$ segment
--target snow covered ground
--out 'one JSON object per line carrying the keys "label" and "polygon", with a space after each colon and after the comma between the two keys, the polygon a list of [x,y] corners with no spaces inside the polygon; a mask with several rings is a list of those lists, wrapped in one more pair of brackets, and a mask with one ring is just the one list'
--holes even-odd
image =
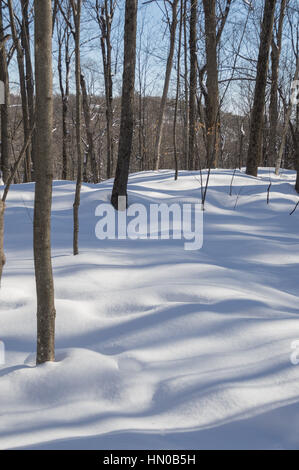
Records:
{"label": "snow covered ground", "polygon": [[[299,198],[294,190],[295,172],[284,171],[279,178],[273,175],[269,206],[266,201],[270,170],[262,168],[257,179],[237,171],[231,197],[229,193],[232,170],[217,170],[212,172],[204,217],[204,244],[200,251],[185,251],[181,240],[98,240],[94,233],[96,221],[95,210],[100,201],[108,200],[112,185],[112,180],[95,186],[85,184],[82,190],[80,242],[80,256],[72,257],[72,207],[75,184],[58,181],[54,183],[53,206],[53,261],[57,318],[57,362],[34,367],[36,324],[35,288],[32,250],[33,184],[12,186],[7,202],[5,244],[7,259],[0,295],[0,338],[6,346],[6,363],[0,366],[0,448],[67,449],[299,449],[299,367],[291,363],[291,343],[299,338],[299,209],[289,216]],[[170,202],[179,198],[198,201],[200,197],[199,173],[181,172],[178,181],[174,181],[172,171],[136,173],[130,177],[129,192],[130,202]]]}

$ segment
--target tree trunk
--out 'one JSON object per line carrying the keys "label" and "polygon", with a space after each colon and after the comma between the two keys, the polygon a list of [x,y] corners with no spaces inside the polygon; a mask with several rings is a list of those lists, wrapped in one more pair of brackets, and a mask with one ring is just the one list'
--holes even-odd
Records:
{"label": "tree trunk", "polygon": [[206,103],[206,118],[207,150],[207,162],[208,168],[216,168],[219,162],[220,140],[219,101],[218,76],[217,53],[216,17],[216,5],[215,0],[204,0],[203,2],[205,17],[205,31],[206,53],[207,86],[207,94],[205,95]]}
{"label": "tree trunk", "polygon": [[[24,52],[25,58],[26,76],[25,74],[26,86],[26,90],[28,113],[28,131],[33,128],[34,122],[34,86],[33,71],[31,59],[30,37],[29,18],[28,12],[29,4],[29,0],[21,0],[22,10],[21,40],[22,47]],[[34,175],[34,164],[36,156],[35,139],[35,130],[32,135],[31,144],[31,153],[28,159],[28,180],[31,181],[32,179],[32,172]],[[30,151],[30,147],[28,153],[28,155]]]}
{"label": "tree trunk", "polygon": [[83,109],[85,122],[87,139],[88,151],[88,158],[91,164],[92,178],[93,183],[97,184],[99,180],[97,164],[95,156],[94,147],[93,134],[91,126],[91,118],[87,92],[85,80],[83,75],[81,73],[81,85],[83,101]]}
{"label": "tree trunk", "polygon": [[272,36],[276,0],[265,0],[263,20],[261,30],[259,52],[257,67],[256,81],[253,107],[251,115],[251,120],[246,173],[253,176],[257,176],[258,168],[262,160],[262,150],[263,124],[265,101],[265,94],[268,68],[269,58],[269,53]]}
{"label": "tree trunk", "polygon": [[175,176],[175,180],[179,179],[178,178],[178,166],[177,143],[177,118],[178,104],[180,88],[180,78],[181,46],[182,33],[183,21],[183,0],[181,0],[180,12],[179,35],[179,41],[177,55],[177,82],[176,86],[175,107],[174,113],[173,132],[173,140],[174,156]]}
{"label": "tree trunk", "polygon": [[52,143],[53,108],[52,59],[52,15],[51,0],[35,0],[34,4],[35,16],[35,68],[36,90],[36,141],[37,149],[35,197],[34,212],[34,254],[37,300],[37,364],[55,360],[55,318],[54,289],[51,256],[51,211],[53,166]]}
{"label": "tree trunk", "polygon": [[159,112],[156,132],[155,145],[155,170],[159,170],[160,162],[160,151],[163,128],[164,117],[166,106],[170,79],[172,67],[173,59],[175,44],[175,39],[177,23],[177,10],[178,0],[173,0],[171,5],[172,13],[172,18],[170,28],[170,45],[166,68],[166,72],[165,77],[162,97],[161,99]]}
{"label": "tree trunk", "polygon": [[193,171],[195,163],[195,150],[196,128],[196,100],[197,78],[197,46],[197,34],[196,30],[197,20],[197,0],[190,0],[191,5],[190,26],[190,38],[189,42],[190,52],[190,74],[189,97],[189,139],[188,152],[189,150],[188,159],[188,169]]}
{"label": "tree trunk", "polygon": [[[283,153],[284,152],[287,133],[289,126],[290,119],[293,105],[290,96],[289,102],[287,107],[285,103],[285,113],[284,124],[282,132],[281,141],[277,158],[275,166],[275,174],[279,176],[279,171],[281,166]],[[294,76],[294,81],[298,80],[299,70],[299,58],[297,58],[295,75]]]}
{"label": "tree trunk", "polygon": [[77,176],[75,196],[73,207],[73,254],[78,256],[79,252],[78,244],[79,230],[79,216],[80,198],[82,182],[83,167],[81,141],[81,94],[80,71],[80,37],[81,15],[81,0],[72,0],[71,5],[72,3],[73,14],[75,26],[75,56],[76,62],[75,66],[76,84],[76,133],[77,155]]}
{"label": "tree trunk", "polygon": [[188,61],[187,38],[187,0],[184,0],[183,26],[184,34],[184,99],[185,103],[184,104],[184,128],[183,132],[184,152],[184,163],[183,167],[186,171],[188,169],[189,147],[189,114],[188,83]]}
{"label": "tree trunk", "polygon": [[133,128],[134,104],[135,67],[136,59],[136,39],[137,17],[137,6],[138,0],[126,0],[125,15],[124,50],[124,56],[123,79],[121,107],[121,118],[118,157],[116,172],[111,200],[113,206],[118,210],[118,196],[124,196],[127,198],[127,187],[129,171],[129,167],[132,148]]}
{"label": "tree trunk", "polygon": [[113,138],[112,134],[113,114],[113,93],[112,70],[111,49],[112,51],[111,40],[111,30],[115,7],[115,3],[111,0],[105,0],[102,6],[99,5],[99,0],[96,0],[95,10],[96,9],[97,20],[101,30],[101,46],[105,88],[106,110],[106,120],[107,154],[106,174],[107,179],[111,178],[113,167]]}
{"label": "tree trunk", "polygon": [[7,59],[4,36],[3,26],[2,3],[0,1],[0,43],[1,47],[0,54],[0,79],[4,84],[4,97],[5,99],[3,104],[0,104],[1,112],[1,134],[0,138],[1,142],[1,163],[0,167],[4,184],[7,180],[9,175],[10,143],[9,128],[9,80],[7,63]]}
{"label": "tree trunk", "polygon": [[0,286],[1,288],[1,283],[3,267],[5,263],[4,244],[4,220],[5,204],[0,199]]}
{"label": "tree trunk", "polygon": [[[29,114],[27,96],[26,82],[24,60],[24,54],[20,43],[15,24],[14,10],[13,9],[12,0],[8,0],[9,15],[10,19],[10,24],[14,46],[17,52],[17,60],[19,76],[20,86],[20,90],[22,106],[23,123],[24,137],[24,142],[26,141],[28,136],[29,130]],[[28,147],[24,164],[24,181],[27,182],[31,180],[31,164],[30,151]]]}
{"label": "tree trunk", "polygon": [[283,24],[286,4],[288,0],[282,0],[280,8],[280,13],[277,34],[277,40],[275,43],[274,32],[273,33],[271,53],[271,65],[272,77],[270,97],[269,114],[270,131],[269,132],[268,165],[273,166],[277,159],[277,134],[278,112],[278,89],[279,67],[281,48],[282,38]]}

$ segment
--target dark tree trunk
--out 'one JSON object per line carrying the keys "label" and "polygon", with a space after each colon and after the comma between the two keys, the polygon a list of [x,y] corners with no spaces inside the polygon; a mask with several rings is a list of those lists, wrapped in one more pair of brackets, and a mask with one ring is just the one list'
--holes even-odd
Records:
{"label": "dark tree trunk", "polygon": [[106,175],[108,180],[111,177],[113,168],[113,137],[112,133],[113,115],[113,93],[112,70],[112,66],[111,53],[112,49],[111,42],[111,30],[115,7],[115,2],[112,0],[104,0],[102,6],[100,6],[100,0],[96,0],[96,5],[95,5],[97,20],[101,30],[101,44],[102,58],[104,73],[106,108],[106,130],[107,152]]}
{"label": "dark tree trunk", "polygon": [[55,360],[55,318],[54,289],[51,256],[51,210],[53,167],[52,142],[53,108],[52,67],[52,15],[51,0],[35,0],[34,4],[35,14],[35,67],[36,89],[36,143],[37,147],[35,195],[34,216],[34,254],[37,300],[37,364]]}
{"label": "dark tree trunk", "polygon": [[[22,10],[21,40],[21,44],[24,52],[26,73],[25,77],[26,83],[26,89],[28,112],[28,131],[33,128],[34,122],[34,84],[32,64],[31,59],[30,40],[29,17],[28,12],[29,4],[29,0],[21,0]],[[32,168],[34,176],[34,164],[36,156],[35,139],[35,132],[33,132],[31,142],[31,149],[30,160],[28,157],[28,178],[31,182],[32,178]],[[27,152],[30,153],[30,147]]]}
{"label": "dark tree trunk", "polygon": [[257,176],[258,168],[262,160],[263,125],[265,101],[265,94],[268,68],[270,47],[272,36],[276,0],[265,0],[263,20],[261,29],[258,61],[257,68],[256,81],[253,107],[251,115],[251,120],[246,173],[253,176]]}
{"label": "dark tree trunk", "polygon": [[5,204],[0,199],[0,286],[1,288],[1,283],[3,267],[5,263],[4,244],[4,220]]}
{"label": "dark tree trunk", "polygon": [[217,168],[219,160],[220,140],[219,102],[218,76],[217,53],[216,17],[216,5],[215,0],[204,0],[203,2],[205,17],[205,30],[206,52],[207,89],[207,94],[205,95],[206,103],[206,118],[207,150],[207,162],[208,168]]}
{"label": "dark tree trunk", "polygon": [[175,44],[175,40],[177,23],[177,10],[178,0],[173,0],[171,4],[172,16],[170,28],[170,43],[169,52],[167,60],[166,71],[165,76],[162,96],[160,104],[156,134],[155,141],[155,170],[159,170],[160,162],[160,152],[161,144],[163,129],[163,123],[166,106],[170,79],[172,67]]}
{"label": "dark tree trunk", "polygon": [[80,65],[80,42],[81,20],[81,0],[72,0],[72,5],[75,28],[75,56],[76,62],[75,66],[76,84],[76,134],[77,156],[77,176],[75,196],[73,207],[73,254],[78,256],[79,252],[78,244],[79,230],[79,212],[81,192],[83,169],[82,155],[81,138],[81,111],[82,109],[81,100]]}
{"label": "dark tree trunk", "polygon": [[0,79],[4,84],[4,103],[0,104],[1,112],[1,134],[0,138],[1,142],[1,163],[0,167],[4,184],[7,180],[9,175],[10,143],[9,130],[9,80],[7,62],[7,58],[5,46],[4,32],[3,29],[2,2],[0,2]]}
{"label": "dark tree trunk", "polygon": [[125,24],[124,43],[124,57],[123,80],[121,107],[121,118],[119,144],[118,157],[116,172],[111,200],[113,206],[118,210],[118,197],[123,196],[127,197],[127,188],[130,160],[132,148],[133,128],[134,102],[135,69],[136,57],[136,39],[137,17],[137,0],[126,0]]}
{"label": "dark tree trunk", "polygon": [[277,159],[277,134],[278,112],[278,89],[279,67],[281,49],[283,25],[286,4],[288,0],[282,0],[281,2],[280,11],[277,34],[277,39],[275,43],[274,31],[273,34],[271,52],[271,90],[270,94],[269,117],[270,129],[269,134],[268,161],[268,166],[274,166]]}
{"label": "dark tree trunk", "polygon": [[[26,82],[25,71],[24,58],[24,54],[17,32],[15,24],[14,9],[13,10],[12,0],[8,0],[9,15],[10,19],[10,24],[14,46],[16,50],[17,54],[17,60],[19,76],[20,86],[20,90],[22,106],[23,127],[24,133],[24,142],[26,141],[29,133],[29,114],[27,96]],[[26,154],[26,158],[24,164],[24,181],[27,182],[31,180],[31,161],[30,150],[28,147]]]}
{"label": "dark tree trunk", "polygon": [[190,38],[189,42],[190,52],[190,75],[189,98],[189,142],[188,149],[189,153],[188,158],[188,169],[193,170],[195,166],[196,123],[196,99],[197,77],[197,36],[197,27],[196,29],[197,21],[197,0],[190,0],[191,5],[190,26]]}

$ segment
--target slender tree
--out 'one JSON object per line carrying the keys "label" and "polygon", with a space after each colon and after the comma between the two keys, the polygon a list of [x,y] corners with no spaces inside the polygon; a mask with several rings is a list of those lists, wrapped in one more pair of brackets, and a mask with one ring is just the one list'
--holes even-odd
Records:
{"label": "slender tree", "polygon": [[4,84],[4,103],[0,104],[1,112],[1,132],[0,136],[1,146],[1,163],[0,167],[2,174],[3,181],[6,183],[9,173],[10,146],[9,125],[9,79],[7,61],[7,57],[5,43],[8,38],[4,33],[3,20],[3,5],[1,0],[0,2],[0,79]]}
{"label": "slender tree", "polygon": [[81,14],[82,0],[71,0],[71,4],[72,8],[75,27],[75,31],[74,35],[75,39],[75,60],[76,62],[75,66],[76,86],[76,133],[77,155],[77,176],[75,196],[73,207],[73,254],[78,256],[79,250],[78,246],[79,226],[79,213],[81,189],[82,184],[83,166],[82,156],[81,115],[82,108],[81,97],[81,85],[80,44],[81,22]]}
{"label": "slender tree", "polygon": [[172,67],[174,51],[175,47],[175,41],[177,22],[177,12],[178,0],[172,0],[174,1],[167,0],[171,8],[171,23],[169,24],[170,30],[170,40],[169,51],[167,60],[165,77],[162,96],[160,104],[156,133],[155,142],[155,170],[158,170],[160,165],[160,152],[162,136],[164,116],[166,107],[170,79]]}
{"label": "slender tree", "polygon": [[189,97],[189,124],[188,165],[188,170],[193,170],[195,166],[195,155],[196,133],[196,100],[197,78],[197,12],[198,4],[197,0],[190,0],[190,7],[191,11],[190,16],[190,36],[189,40],[190,54],[190,74]]}
{"label": "slender tree", "polygon": [[81,74],[81,84],[83,103],[83,109],[87,140],[87,154],[86,167],[89,160],[91,166],[92,178],[93,183],[98,183],[99,179],[98,171],[98,167],[95,155],[94,144],[94,140],[92,128],[92,122],[90,110],[90,106],[88,100],[88,96],[86,84],[85,79],[83,74]]}
{"label": "slender tree", "polygon": [[259,51],[257,67],[255,90],[253,107],[251,115],[250,131],[246,173],[253,176],[257,176],[258,168],[262,160],[263,121],[264,119],[265,95],[269,58],[269,54],[272,37],[276,0],[265,0],[263,18],[261,29]]}
{"label": "slender tree", "polygon": [[52,11],[51,0],[34,0],[35,22],[35,69],[36,91],[36,144],[37,148],[35,198],[34,211],[34,258],[37,296],[37,364],[55,360],[55,319],[54,288],[51,257],[51,210],[53,170],[52,137],[53,110],[52,59]]}
{"label": "slender tree", "polygon": [[206,62],[207,80],[206,85],[207,89],[206,98],[206,129],[207,157],[207,164],[209,168],[216,168],[219,162],[220,140],[219,102],[218,74],[217,51],[216,15],[216,0],[203,0],[205,19],[205,32],[206,54]]}
{"label": "slender tree", "polygon": [[175,107],[174,111],[173,132],[173,138],[174,158],[175,176],[175,180],[179,179],[178,178],[178,172],[177,137],[177,119],[178,105],[180,89],[180,84],[181,62],[181,48],[182,40],[183,18],[183,0],[181,0],[180,7],[180,11],[179,34],[178,44],[177,59],[177,81],[176,86]]}
{"label": "slender tree", "polygon": [[277,159],[277,135],[278,113],[278,88],[279,68],[282,40],[283,25],[284,21],[285,11],[288,0],[282,0],[281,2],[278,23],[276,29],[274,23],[274,29],[272,38],[271,53],[271,90],[270,94],[269,117],[270,124],[269,137],[268,162],[270,166],[274,165]]}
{"label": "slender tree", "polygon": [[136,40],[137,18],[137,6],[138,0],[126,0],[125,10],[124,53],[123,80],[121,106],[121,118],[119,144],[118,157],[116,172],[111,200],[113,206],[118,210],[118,200],[119,196],[125,196],[127,199],[127,187],[129,171],[129,167],[132,148],[133,128],[134,104],[135,67],[136,61]]}
{"label": "slender tree", "polygon": [[112,69],[112,56],[111,33],[112,24],[116,5],[116,0],[96,0],[95,5],[96,16],[101,32],[101,47],[102,59],[104,74],[106,108],[106,120],[107,154],[106,175],[108,180],[111,176],[113,167],[113,137],[112,133],[113,115],[113,92]]}

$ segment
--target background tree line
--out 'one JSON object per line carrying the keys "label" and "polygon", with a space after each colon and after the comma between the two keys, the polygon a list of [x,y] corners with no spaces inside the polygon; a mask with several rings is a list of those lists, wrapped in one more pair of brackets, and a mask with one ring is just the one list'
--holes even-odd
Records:
{"label": "background tree line", "polygon": [[[298,130],[298,113],[293,105],[287,116],[291,82],[295,79],[298,50],[298,6],[295,0],[272,1],[218,0],[207,1],[187,0],[155,0],[139,2],[138,8],[136,48],[136,73],[134,95],[133,134],[130,172],[163,168],[196,169],[207,167],[235,168],[246,165],[248,149],[255,155],[258,150],[253,146],[253,135],[259,140],[259,165],[274,166],[278,159],[287,168],[296,168],[298,156],[296,152],[296,134]],[[115,175],[120,130],[121,100],[122,48],[125,1],[112,0],[86,0],[81,2],[80,27],[80,91],[81,110],[80,120],[83,181],[95,183]],[[1,171],[6,182],[17,155],[27,138],[34,121],[35,89],[33,55],[33,30],[34,12],[32,0],[0,0],[1,69],[0,78],[5,84],[7,102],[1,109]],[[77,179],[76,104],[76,80],[75,21],[70,0],[53,0],[52,5],[54,96],[53,149],[54,179]],[[35,135],[34,131],[23,162],[15,176],[14,182],[34,181]],[[255,128],[251,126],[251,115],[257,104],[254,99],[255,86],[261,103],[259,119],[255,119]],[[267,62],[264,75],[258,67],[260,43]],[[271,36],[263,36],[263,10],[269,21]],[[265,41],[269,43],[269,52],[265,46]]]}

